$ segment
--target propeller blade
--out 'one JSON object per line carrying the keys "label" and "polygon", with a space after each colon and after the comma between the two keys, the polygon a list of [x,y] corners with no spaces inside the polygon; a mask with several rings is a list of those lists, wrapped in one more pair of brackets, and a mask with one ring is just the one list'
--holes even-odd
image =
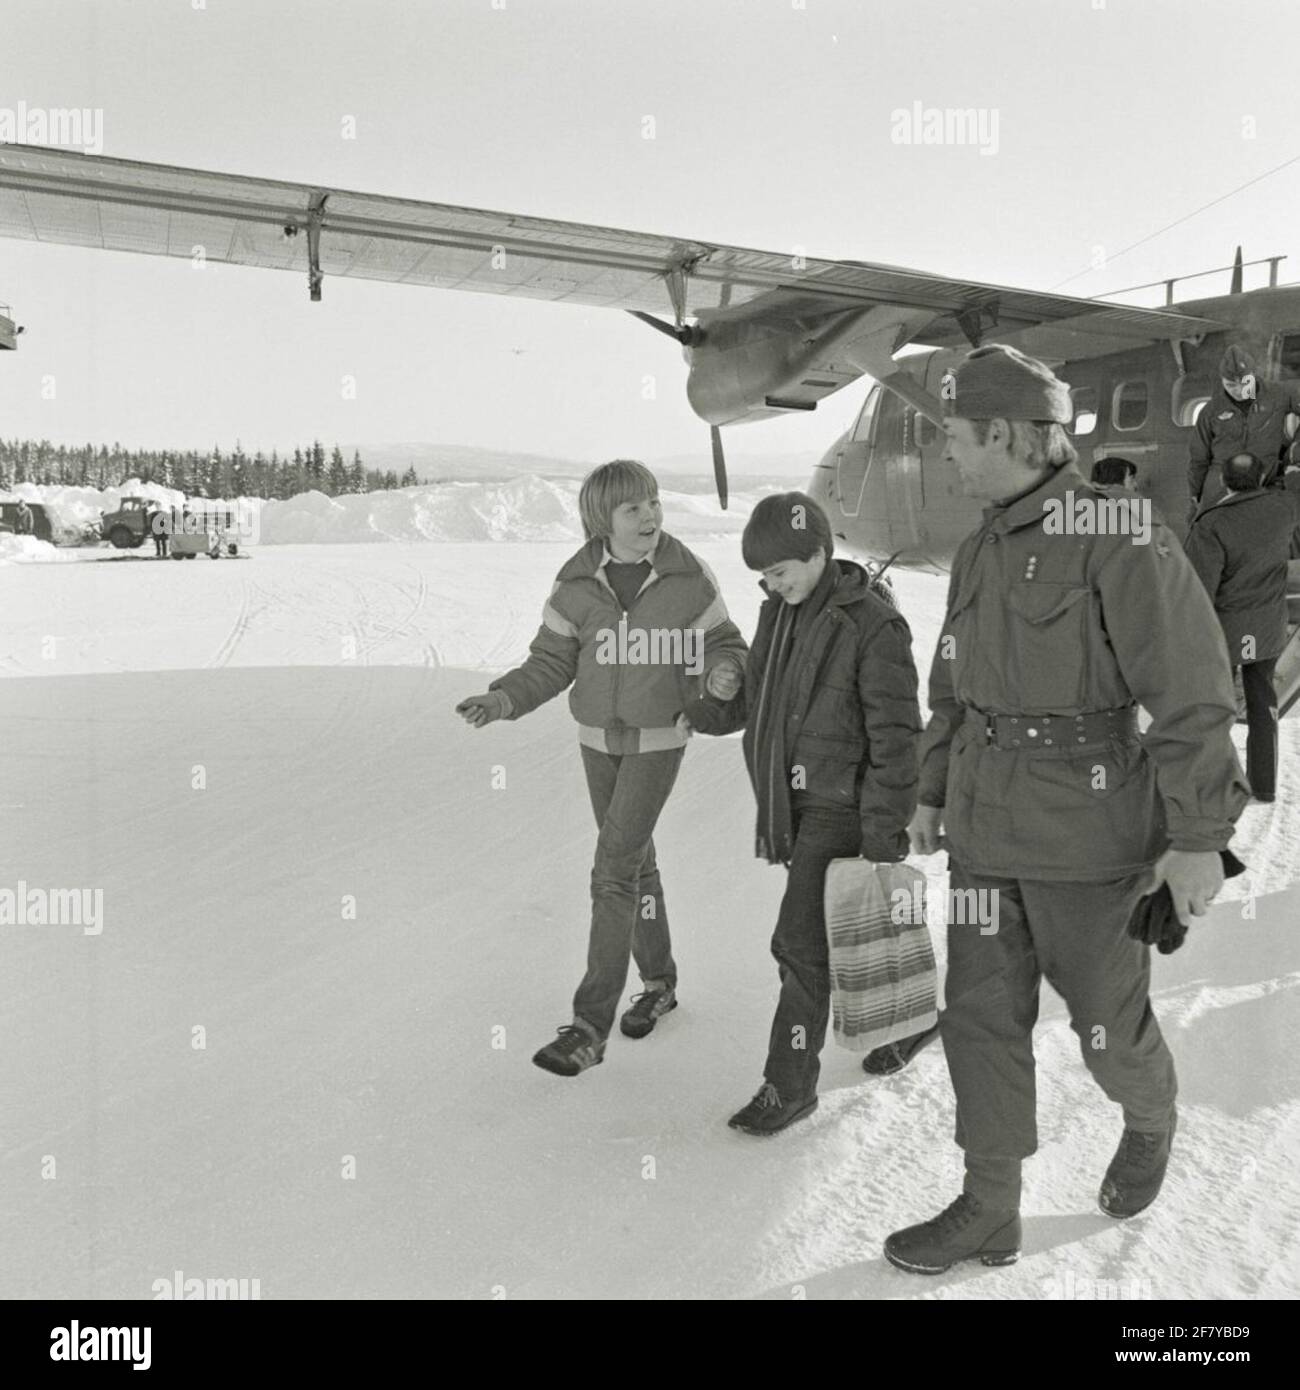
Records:
{"label": "propeller blade", "polygon": [[716,486],[720,505],[723,510],[727,510],[728,490],[725,461],[719,426],[710,426],[713,465]]}

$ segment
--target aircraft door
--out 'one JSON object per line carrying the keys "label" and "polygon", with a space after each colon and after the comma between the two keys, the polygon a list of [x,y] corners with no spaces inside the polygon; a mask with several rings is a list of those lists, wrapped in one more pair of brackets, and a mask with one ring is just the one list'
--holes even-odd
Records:
{"label": "aircraft door", "polygon": [[855,425],[838,450],[835,461],[836,486],[841,510],[846,517],[853,518],[859,515],[866,486],[867,477],[872,465],[872,439],[876,415],[881,397],[893,395],[883,390],[879,384],[873,384],[867,395]]}
{"label": "aircraft door", "polygon": [[920,450],[917,442],[914,410],[892,392],[886,392],[878,411],[873,446],[876,466],[886,469],[891,546],[907,554],[915,554],[921,546],[920,517],[924,502]]}

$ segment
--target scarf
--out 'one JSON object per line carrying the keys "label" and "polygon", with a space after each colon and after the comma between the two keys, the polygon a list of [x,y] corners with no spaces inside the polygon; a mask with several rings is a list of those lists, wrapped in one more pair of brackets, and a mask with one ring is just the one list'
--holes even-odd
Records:
{"label": "scarf", "polygon": [[810,633],[838,578],[838,566],[830,559],[815,589],[802,604],[792,606],[780,599],[759,690],[754,723],[752,776],[758,807],[755,854],[773,864],[789,864],[793,851],[793,816],[788,745],[790,707],[795,683],[794,676],[800,669]]}

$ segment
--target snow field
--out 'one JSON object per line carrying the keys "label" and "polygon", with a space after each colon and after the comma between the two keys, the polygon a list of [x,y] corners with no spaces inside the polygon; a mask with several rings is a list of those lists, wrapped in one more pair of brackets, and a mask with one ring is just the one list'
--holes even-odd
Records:
{"label": "snow field", "polygon": [[[1154,957],[1156,1006],[1180,1066],[1182,1121],[1166,1194],[1147,1216],[1121,1226],[1097,1213],[1094,1193],[1119,1133],[1119,1118],[1087,1077],[1059,1001],[1045,988],[1038,1039],[1040,1152],[1026,1167],[1026,1251],[1018,1266],[918,1280],[892,1270],[879,1253],[888,1230],[932,1214],[958,1190],[951,1093],[939,1047],[887,1081],[865,1081],[857,1056],[826,1046],[820,1111],[788,1134],[762,1142],[729,1131],[724,1121],[758,1086],[777,978],[767,947],[785,875],[752,858],[752,800],[736,739],[694,739],[657,837],[681,979],[681,1007],[640,1043],[614,1035],[604,1064],[571,1081],[538,1072],[528,1058],[565,1021],[584,958],[593,827],[572,722],[561,698],[523,721],[470,731],[451,708],[525,653],[553,574],[573,542],[264,546],[248,561],[156,566],[122,559],[5,570],[5,779],[0,791],[1,883],[102,887],[106,910],[100,937],[61,927],[0,927],[0,1048],[4,1049],[0,1296],[144,1296],[176,1267],[200,1276],[260,1278],[264,1296],[647,1297],[1036,1298],[1133,1281],[1154,1298],[1296,1296],[1300,1069],[1294,1058],[1300,976],[1296,876],[1297,729],[1286,724],[1279,802],[1246,811],[1237,840],[1258,892],[1252,919],[1227,894],[1175,957]],[[896,582],[924,673],[942,614],[943,579],[900,573]],[[700,542],[743,632],[751,634],[760,596],[733,540]],[[940,856],[924,863],[934,893],[945,887]]]}

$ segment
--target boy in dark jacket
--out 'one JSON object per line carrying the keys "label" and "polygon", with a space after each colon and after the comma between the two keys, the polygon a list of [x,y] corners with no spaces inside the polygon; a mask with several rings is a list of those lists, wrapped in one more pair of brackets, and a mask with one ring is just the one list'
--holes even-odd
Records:
{"label": "boy in dark jacket", "polygon": [[686,714],[693,728],[722,735],[744,725],[743,753],[758,802],[757,854],[788,867],[789,876],[771,945],[782,985],[770,1036],[764,1083],[751,1102],[730,1119],[731,1126],[759,1136],[775,1133],[816,1109],[820,1054],[829,1018],[830,980],[823,897],[826,868],[833,859],[861,855],[878,862],[900,862],[908,852],[907,826],[917,803],[917,745],[921,727],[910,631],[903,617],[872,590],[862,566],[834,558],[828,519],[810,496],[794,491],[765,498],[755,507],[742,538],[745,564],[762,573],[767,598],[760,615],[741,696],[726,705],[702,697]]}
{"label": "boy in dark jacket", "polygon": [[561,568],[544,609],[543,621],[523,665],[492,682],[487,693],[464,700],[455,708],[475,728],[499,718],[517,719],[572,685],[570,700],[599,834],[591,880],[592,910],[587,972],[574,998],[574,1020],[532,1058],[536,1066],[570,1077],[601,1061],[633,955],[644,986],[619,1022],[625,1036],[644,1038],[662,1015],[676,1007],[676,972],[652,834],[675,780],[689,733],[679,716],[706,691],[725,701],[739,690],[747,650],[708,567],[680,542],[663,532],[657,480],[642,463],[619,459],[595,470],[583,482],[578,505],[589,542]]}
{"label": "boy in dark jacket", "polygon": [[1267,463],[1251,453],[1240,453],[1223,463],[1223,478],[1228,491],[1215,502],[1199,511],[1189,530],[1184,550],[1214,603],[1233,667],[1240,667],[1247,712],[1247,775],[1255,801],[1273,802],[1275,795],[1278,741],[1278,702],[1273,673],[1287,640],[1287,593],[1288,555],[1293,532],[1300,523],[1300,467],[1287,467],[1283,488],[1266,486]]}

